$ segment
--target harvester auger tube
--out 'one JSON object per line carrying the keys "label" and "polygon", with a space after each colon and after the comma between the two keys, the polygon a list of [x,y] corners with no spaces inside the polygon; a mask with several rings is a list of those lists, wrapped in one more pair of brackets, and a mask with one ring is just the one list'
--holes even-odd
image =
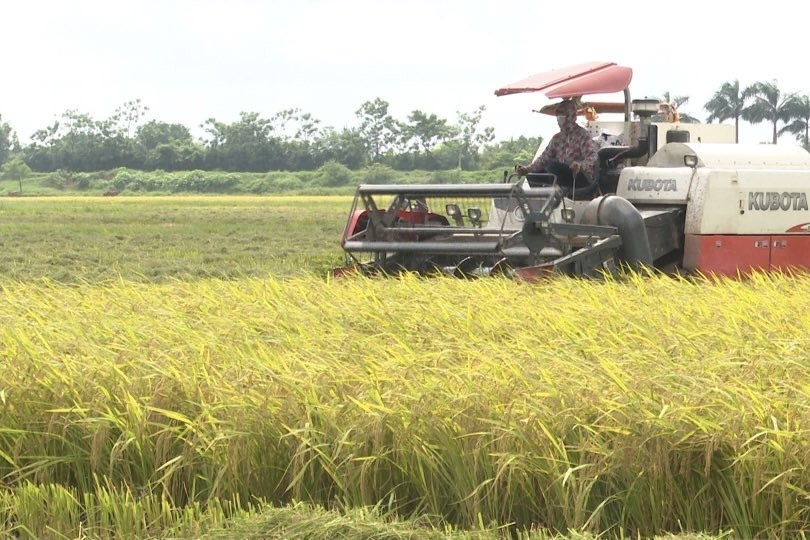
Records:
{"label": "harvester auger tube", "polygon": [[634,270],[639,270],[645,267],[650,268],[654,264],[643,216],[636,207],[625,198],[614,195],[605,195],[594,199],[586,206],[582,218],[582,223],[596,225],[607,225],[615,227],[622,240],[621,246],[618,251],[618,259]]}

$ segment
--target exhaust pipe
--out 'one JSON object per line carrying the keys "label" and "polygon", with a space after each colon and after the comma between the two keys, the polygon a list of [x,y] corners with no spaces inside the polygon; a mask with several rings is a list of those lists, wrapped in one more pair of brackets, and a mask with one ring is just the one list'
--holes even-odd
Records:
{"label": "exhaust pipe", "polygon": [[639,270],[645,267],[652,267],[653,260],[643,217],[636,207],[624,198],[614,195],[606,195],[592,199],[584,210],[581,222],[585,224],[598,225],[609,225],[617,228],[623,243],[619,249],[619,259],[634,270]]}

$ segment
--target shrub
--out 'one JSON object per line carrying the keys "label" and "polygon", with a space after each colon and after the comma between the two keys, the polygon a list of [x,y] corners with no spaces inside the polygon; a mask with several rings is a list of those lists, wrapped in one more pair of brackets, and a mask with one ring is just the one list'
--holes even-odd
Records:
{"label": "shrub", "polygon": [[433,172],[430,179],[430,183],[435,184],[440,184],[461,183],[461,174],[459,170],[453,169],[454,170],[437,171]]}
{"label": "shrub", "polygon": [[273,190],[273,182],[272,178],[264,177],[266,178],[252,178],[242,183],[243,191],[255,194],[262,194],[274,191]]}
{"label": "shrub", "polygon": [[123,169],[118,171],[112,180],[112,187],[116,190],[121,191],[128,188],[129,185],[135,183],[137,177],[134,171]]}
{"label": "shrub", "polygon": [[274,191],[289,191],[301,189],[305,186],[304,182],[296,176],[291,174],[285,174],[287,175],[278,176],[273,178],[271,184],[271,189]]}
{"label": "shrub", "polygon": [[197,191],[207,193],[225,193],[235,191],[240,184],[239,175],[231,173],[225,174],[218,174],[209,174],[204,183]]}
{"label": "shrub", "polygon": [[80,190],[86,190],[91,187],[92,183],[91,175],[87,173],[78,173],[75,178],[76,182],[76,188]]}
{"label": "shrub", "polygon": [[172,191],[176,192],[181,191],[195,191],[197,192],[204,191],[207,184],[206,173],[200,170],[194,170],[179,178],[177,180],[173,187]]}
{"label": "shrub", "polygon": [[65,189],[66,185],[65,178],[57,172],[52,172],[47,176],[43,182],[43,186],[54,188],[60,190]]}
{"label": "shrub", "polygon": [[317,180],[320,185],[330,187],[343,186],[352,183],[353,177],[352,171],[344,165],[334,160],[331,160],[323,164],[318,170]]}
{"label": "shrub", "polygon": [[391,167],[383,164],[373,164],[367,167],[366,167],[363,173],[362,180],[364,183],[375,184],[386,184],[395,182],[397,174]]}

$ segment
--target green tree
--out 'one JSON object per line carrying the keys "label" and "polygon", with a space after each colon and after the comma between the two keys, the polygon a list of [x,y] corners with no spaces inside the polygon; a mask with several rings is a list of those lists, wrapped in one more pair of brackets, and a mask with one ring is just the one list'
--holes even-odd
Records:
{"label": "green tree", "polygon": [[480,163],[483,169],[493,169],[502,167],[510,169],[516,164],[528,163],[531,162],[537,150],[540,146],[542,142],[542,137],[530,137],[520,136],[520,137],[498,142],[484,147],[481,153]]}
{"label": "green tree", "polygon": [[476,167],[479,151],[482,145],[489,143],[494,139],[494,128],[490,127],[484,128],[483,132],[479,131],[479,126],[482,116],[485,111],[485,106],[481,105],[477,110],[471,113],[462,113],[457,111],[458,147],[458,168],[463,169],[462,165],[466,164],[469,169]]}
{"label": "green tree", "polygon": [[32,140],[32,144],[38,145],[44,147],[52,146],[56,140],[60,125],[58,120],[51,125],[35,131],[31,138]]}
{"label": "green tree", "polygon": [[739,142],[739,122],[745,106],[745,101],[740,90],[739,79],[732,82],[725,82],[721,86],[703,107],[710,113],[706,120],[709,124],[714,121],[722,122],[726,120],[733,119],[735,123],[735,142]]}
{"label": "green tree", "polygon": [[120,166],[136,166],[134,141],[126,135],[126,128],[122,126],[115,115],[103,121],[97,121],[88,114],[72,109],[64,112],[53,125],[35,132],[31,148],[26,151],[27,162],[37,170],[65,169],[75,171],[93,171],[109,169]]}
{"label": "green tree", "polygon": [[204,163],[204,151],[199,145],[189,142],[174,140],[170,142],[159,144],[154,148],[148,151],[143,160],[143,168],[147,170],[153,170],[158,169],[166,171],[196,170],[202,168]]}
{"label": "green tree", "polygon": [[787,125],[780,130],[780,135],[783,133],[789,133],[793,134],[806,150],[810,151],[810,96],[806,95],[796,95],[787,106],[786,111],[789,118]]}
{"label": "green tree", "polygon": [[2,123],[2,115],[0,115],[0,166],[8,160],[12,146],[12,130],[8,123]]}
{"label": "green tree", "polygon": [[283,110],[275,114],[270,120],[271,129],[281,138],[286,141],[295,139],[308,144],[314,141],[318,136],[321,130],[319,125],[321,121],[310,114],[302,112],[299,108],[292,108]]}
{"label": "green tree", "polygon": [[319,123],[320,125],[320,120],[315,118],[309,113],[302,113],[297,117],[298,123],[298,128],[294,137],[306,144],[310,144],[317,136],[320,130]]}
{"label": "green tree", "polygon": [[203,126],[209,136],[206,143],[208,149],[207,160],[209,168],[220,168],[230,171],[250,171],[254,172],[265,171],[275,168],[281,168],[284,163],[280,140],[272,135],[273,128],[272,121],[254,112],[241,112],[239,120],[230,124],[218,121],[212,118],[208,119]]}
{"label": "green tree", "polygon": [[397,123],[389,113],[389,103],[379,98],[363,103],[355,113],[361,121],[359,133],[367,150],[370,162],[378,162],[385,153],[393,149],[399,137],[399,131]]}
{"label": "green tree", "polygon": [[270,120],[262,118],[255,112],[240,112],[240,117],[239,121],[229,124],[219,122],[212,118],[208,119],[203,126],[212,138],[208,142],[215,146],[219,146],[227,144],[235,145],[240,144],[247,144],[264,142],[268,139],[273,128]]}
{"label": "green tree", "polygon": [[[442,170],[456,169],[457,173],[459,169],[459,159],[463,152],[460,142],[456,139],[450,139],[436,146],[431,150],[429,159],[420,155],[416,156],[414,162],[417,164],[422,164],[423,168]],[[466,167],[468,165],[465,160],[462,164]]]}
{"label": "green tree", "polygon": [[147,106],[143,105],[140,99],[134,99],[126,102],[117,108],[113,114],[108,120],[108,124],[115,133],[109,133],[109,136],[120,135],[128,139],[133,138],[140,122],[146,115],[149,109]]}
{"label": "green tree", "polygon": [[103,143],[105,136],[102,132],[102,125],[86,113],[82,113],[75,109],[69,109],[62,114],[58,123],[58,131],[55,135],[52,148],[56,167],[76,171],[89,171],[110,168],[104,165],[118,164],[114,157],[102,151]]}
{"label": "green tree", "polygon": [[790,119],[790,111],[795,94],[784,95],[778,87],[776,80],[768,82],[755,82],[744,90],[742,95],[744,99],[752,99],[751,104],[745,107],[742,113],[743,119],[755,124],[767,121],[772,124],[772,143],[776,145],[780,131],[778,127],[779,122],[788,123]]}
{"label": "green tree", "polygon": [[168,171],[199,169],[203,163],[203,148],[195,143],[188,128],[180,124],[171,124],[153,120],[137,127],[135,140],[140,156],[140,163],[142,167],[148,170],[160,169]]}
{"label": "green tree", "polygon": [[171,124],[154,120],[151,120],[137,128],[135,138],[138,143],[148,150],[154,149],[159,145],[174,142],[190,143],[194,141],[188,128],[180,124]]}
{"label": "green tree", "polygon": [[271,117],[270,121],[273,131],[277,133],[279,137],[285,140],[291,138],[292,138],[288,124],[292,124],[295,120],[298,113],[299,109],[295,108],[290,108],[278,112]]}
{"label": "green tree", "polygon": [[439,143],[451,138],[455,136],[458,131],[457,127],[449,126],[446,119],[441,119],[435,114],[428,115],[420,110],[414,110],[409,115],[402,131],[404,135],[404,139],[409,147],[416,152],[423,152],[426,154]]}
{"label": "green tree", "polygon": [[367,163],[368,157],[364,143],[358,129],[353,129],[345,128],[339,132],[330,127],[325,129],[317,142],[317,151],[320,161],[325,162],[331,160],[335,160],[352,169],[359,169]]}
{"label": "green tree", "polygon": [[281,111],[271,118],[271,124],[274,132],[280,137],[286,168],[301,170],[311,170],[324,161],[318,157],[321,152],[320,139],[322,132],[320,125],[320,120],[314,117],[309,113],[305,113],[296,108]]}
{"label": "green tree", "polygon": [[58,130],[59,126],[58,120],[51,125],[38,130],[31,136],[31,143],[25,148],[23,153],[26,161],[33,170],[40,171],[52,171],[56,169],[54,166],[54,155],[53,148]]}
{"label": "green tree", "polygon": [[20,158],[13,158],[2,165],[2,174],[4,179],[18,180],[19,184],[19,192],[21,195],[23,191],[22,180],[31,174],[31,170],[27,164]]}

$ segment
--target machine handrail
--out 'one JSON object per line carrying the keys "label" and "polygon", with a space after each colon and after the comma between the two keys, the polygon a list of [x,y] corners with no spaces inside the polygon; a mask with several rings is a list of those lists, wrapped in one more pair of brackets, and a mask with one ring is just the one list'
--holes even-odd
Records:
{"label": "machine handrail", "polygon": [[519,194],[525,196],[542,198],[551,196],[556,192],[556,188],[549,187],[529,188],[523,188],[522,181],[510,184],[499,183],[495,184],[418,184],[410,185],[388,184],[362,184],[357,187],[357,195],[399,195],[445,197],[457,196],[478,197],[507,197]]}

